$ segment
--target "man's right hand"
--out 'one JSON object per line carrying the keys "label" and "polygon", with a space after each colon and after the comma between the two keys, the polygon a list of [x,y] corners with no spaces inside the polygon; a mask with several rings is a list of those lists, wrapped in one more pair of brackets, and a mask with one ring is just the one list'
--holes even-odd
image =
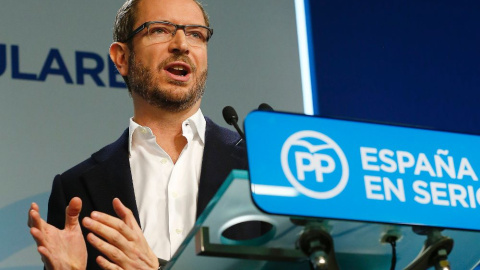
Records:
{"label": "man's right hand", "polygon": [[40,254],[47,270],[70,269],[86,269],[87,257],[87,253],[85,241],[83,237],[79,221],[79,216],[82,206],[81,198],[75,197],[70,202],[66,210],[65,228],[61,230],[49,224],[40,217],[38,204],[34,203],[31,205],[28,216],[28,225],[30,228],[30,232],[34,239],[37,245],[37,249]]}

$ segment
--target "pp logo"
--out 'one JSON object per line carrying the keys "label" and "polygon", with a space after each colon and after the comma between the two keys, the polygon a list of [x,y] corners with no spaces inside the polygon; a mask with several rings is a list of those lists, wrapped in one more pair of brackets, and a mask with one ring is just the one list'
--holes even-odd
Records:
{"label": "pp logo", "polygon": [[300,192],[307,196],[318,199],[330,199],[342,192],[348,182],[349,174],[348,162],[341,148],[329,137],[321,133],[314,131],[300,131],[290,136],[285,142],[282,148],[281,155],[281,162],[284,173],[290,183]]}

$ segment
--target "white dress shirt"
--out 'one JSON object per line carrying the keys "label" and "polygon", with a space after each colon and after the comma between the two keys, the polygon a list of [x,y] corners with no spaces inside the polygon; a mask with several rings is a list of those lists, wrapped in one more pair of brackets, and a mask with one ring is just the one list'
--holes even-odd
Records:
{"label": "white dress shirt", "polygon": [[129,132],[129,159],[132,175],[135,197],[143,232],[148,243],[158,258],[169,260],[178,248],[195,223],[198,188],[200,176],[204,146],[206,122],[202,113],[199,109],[195,114],[183,122],[182,127],[183,136],[188,140],[175,165],[170,157],[156,142],[156,138],[149,127],[141,126],[130,119]]}

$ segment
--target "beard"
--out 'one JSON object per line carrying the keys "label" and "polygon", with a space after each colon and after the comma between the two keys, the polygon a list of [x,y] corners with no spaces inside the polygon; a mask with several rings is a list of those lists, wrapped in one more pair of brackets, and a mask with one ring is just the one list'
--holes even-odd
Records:
{"label": "beard", "polygon": [[[127,84],[128,88],[131,93],[136,93],[151,105],[171,112],[179,112],[191,108],[197,101],[201,99],[204,93],[208,70],[200,71],[197,77],[194,77],[194,83],[191,88],[188,89],[187,92],[164,89],[163,90],[155,80],[151,70],[143,65],[142,63],[136,61],[134,52],[133,51],[129,57],[129,69],[127,77]],[[173,61],[183,61],[190,65],[192,70],[191,76],[197,74],[197,69],[187,56],[181,55],[173,55],[163,61],[159,64],[155,73],[159,73],[169,63]],[[169,79],[168,81],[170,85],[181,87],[186,85],[188,83]]]}

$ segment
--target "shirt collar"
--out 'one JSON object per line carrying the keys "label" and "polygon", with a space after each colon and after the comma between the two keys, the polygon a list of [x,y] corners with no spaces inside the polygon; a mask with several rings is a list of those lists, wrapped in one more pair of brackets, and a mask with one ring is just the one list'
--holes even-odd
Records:
{"label": "shirt collar", "polygon": [[[202,143],[205,144],[206,121],[204,116],[200,109],[198,109],[198,111],[193,115],[185,120],[182,124],[188,123],[191,127],[192,128],[192,132],[194,135],[198,135]],[[129,123],[129,142],[128,146],[129,150],[129,154],[131,153],[133,133],[138,128],[143,128],[147,129],[151,132],[150,128],[141,126],[133,120],[133,117],[131,117]]]}
{"label": "shirt collar", "polygon": [[203,143],[204,145],[205,141],[206,121],[204,116],[200,109],[196,112],[196,113],[183,122],[188,123],[192,128],[192,133],[193,131],[194,135],[198,135],[202,143]]}
{"label": "shirt collar", "polygon": [[141,127],[140,125],[136,123],[133,119],[133,117],[131,117],[129,121],[129,141],[128,146],[129,150],[129,154],[131,154],[132,143],[133,135],[134,131],[139,127]]}

